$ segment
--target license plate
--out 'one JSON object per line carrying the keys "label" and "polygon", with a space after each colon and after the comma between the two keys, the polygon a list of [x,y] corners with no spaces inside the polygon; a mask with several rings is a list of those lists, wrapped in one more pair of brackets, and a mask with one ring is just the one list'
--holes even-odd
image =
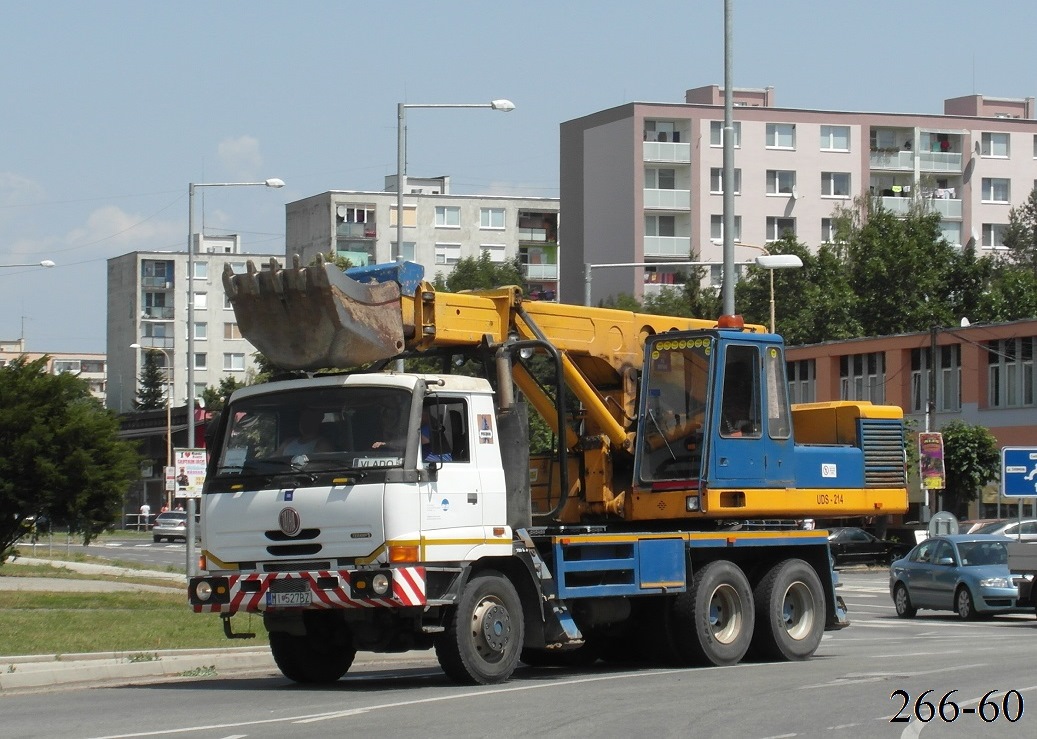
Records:
{"label": "license plate", "polygon": [[311,605],[312,601],[312,594],[308,591],[303,592],[275,593],[268,592],[266,595],[266,605],[269,607],[306,607]]}

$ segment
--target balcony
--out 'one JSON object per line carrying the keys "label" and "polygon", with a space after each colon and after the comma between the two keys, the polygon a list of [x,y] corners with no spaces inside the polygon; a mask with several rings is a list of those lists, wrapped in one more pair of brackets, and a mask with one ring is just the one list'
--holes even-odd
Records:
{"label": "balcony", "polygon": [[871,151],[870,156],[870,169],[896,170],[913,171],[914,167],[914,152],[910,150],[902,151],[881,149]]}
{"label": "balcony", "polygon": [[522,266],[524,274],[527,281],[542,280],[558,280],[558,264],[527,264]]}
{"label": "balcony", "polygon": [[924,151],[918,153],[919,159],[919,167],[922,172],[949,172],[960,173],[962,170],[962,154],[954,152],[928,152]]}
{"label": "balcony", "polygon": [[689,143],[658,142],[644,141],[643,146],[643,158],[645,162],[691,163],[691,147]]}
{"label": "balcony", "polygon": [[915,152],[911,150],[898,151],[881,149],[871,151],[869,162],[872,170],[914,171],[916,154],[918,158],[919,170],[923,172],[942,172],[961,173],[963,157],[961,153],[940,151],[934,152],[927,151]]}
{"label": "balcony", "polygon": [[145,288],[156,289],[169,289],[173,287],[172,277],[168,277],[162,276],[158,277],[154,276],[146,276],[141,278],[141,286]]}
{"label": "balcony", "polygon": [[376,224],[372,223],[342,223],[337,225],[336,230],[336,236],[340,238],[350,238],[354,239],[369,238],[377,238],[377,231]]}
{"label": "balcony", "polygon": [[691,250],[691,241],[690,236],[644,236],[644,257],[673,257],[688,258]]}
{"label": "balcony", "polygon": [[172,320],[174,317],[174,307],[145,307],[142,311],[142,318],[146,320]]}
{"label": "balcony", "polygon": [[691,197],[690,190],[662,189],[650,189],[646,188],[643,192],[644,209],[689,210]]}
{"label": "balcony", "polygon": [[554,243],[553,233],[549,233],[547,229],[543,228],[539,228],[519,227],[518,232],[518,239],[520,242],[539,243]]}
{"label": "balcony", "polygon": [[927,211],[940,214],[943,218],[952,219],[962,219],[962,200],[934,198],[926,198],[919,200],[909,197],[884,196],[880,198],[882,208],[898,216],[907,216],[914,205],[921,203]]}

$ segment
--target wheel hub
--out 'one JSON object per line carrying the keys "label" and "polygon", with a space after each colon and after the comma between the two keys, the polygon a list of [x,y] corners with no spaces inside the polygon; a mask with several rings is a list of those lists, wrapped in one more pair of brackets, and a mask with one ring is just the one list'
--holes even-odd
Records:
{"label": "wheel hub", "polygon": [[486,656],[485,651],[497,656],[502,655],[510,639],[512,630],[510,616],[507,609],[501,604],[493,601],[483,601],[475,611],[473,621],[473,633],[478,651]]}

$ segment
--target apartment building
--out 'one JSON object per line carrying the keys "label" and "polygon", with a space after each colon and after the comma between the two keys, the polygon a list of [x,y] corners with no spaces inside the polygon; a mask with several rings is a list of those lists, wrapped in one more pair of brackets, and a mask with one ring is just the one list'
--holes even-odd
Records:
{"label": "apartment building", "polygon": [[[107,266],[107,307],[108,407],[118,412],[132,411],[147,347],[157,350],[156,360],[161,368],[170,370],[171,406],[186,406],[188,395],[188,256],[187,252],[137,251],[109,259]],[[256,370],[254,359],[255,348],[241,336],[222,282],[223,267],[228,264],[236,272],[244,272],[248,259],[264,269],[272,256],[283,264],[283,255],[240,253],[240,236],[197,236],[190,288],[194,299],[193,344],[193,397],[199,398],[207,386],[218,386],[224,377],[231,376],[246,382]]]}
{"label": "apartment building", "polygon": [[[1037,318],[1000,324],[968,325],[935,329],[929,332],[831,342],[787,348],[786,355],[792,402],[863,400],[902,407],[909,423],[916,430],[925,430],[927,414],[930,428],[936,432],[954,420],[988,428],[1000,446],[1037,447],[1037,374],[1034,363],[1037,347]],[[975,518],[1014,515],[1020,499],[999,498],[996,484],[986,488],[970,514]],[[916,484],[910,491],[911,510],[904,520],[918,520],[924,496]],[[1023,500],[1024,510],[1032,515],[1036,499]]]}
{"label": "apartment building", "polygon": [[450,194],[449,176],[427,179],[408,177],[403,210],[403,246],[397,249],[397,199],[394,176],[386,178],[386,192],[333,191],[286,204],[286,259],[298,254],[303,264],[332,251],[350,260],[356,266],[393,261],[397,257],[422,264],[430,282],[440,272],[446,278],[461,258],[479,258],[485,251],[495,263],[518,258],[524,273],[528,297],[555,300],[558,288],[559,214],[558,199],[505,196],[463,196]]}
{"label": "apartment building", "polygon": [[[943,115],[873,113],[777,108],[774,88],[733,90],[735,262],[752,261],[766,245],[789,231],[810,248],[832,239],[834,211],[863,193],[874,197],[886,208],[905,215],[914,203],[940,214],[942,235],[952,244],[972,244],[985,250],[1001,247],[1010,208],[1023,202],[1037,182],[1037,123],[1034,119],[1034,98],[1008,99],[973,95],[945,100]],[[715,85],[688,90],[683,104],[629,103],[560,124],[560,205],[566,213],[565,252],[561,254],[562,302],[582,303],[585,264],[671,262],[692,259],[711,262],[710,281],[720,285],[723,231],[723,90]],[[595,271],[592,301],[631,291],[637,298],[681,279],[679,267],[661,265]]]}
{"label": "apartment building", "polygon": [[47,356],[46,371],[52,374],[71,373],[86,381],[92,396],[104,403],[106,399],[106,355],[97,353],[41,352],[26,352],[24,337],[14,340],[0,340],[0,367],[6,366],[10,362],[20,357],[24,357],[30,362]]}

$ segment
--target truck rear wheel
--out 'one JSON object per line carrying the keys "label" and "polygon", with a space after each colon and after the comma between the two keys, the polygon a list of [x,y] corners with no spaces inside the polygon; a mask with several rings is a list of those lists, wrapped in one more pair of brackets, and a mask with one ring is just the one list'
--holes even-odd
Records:
{"label": "truck rear wheel", "polygon": [[514,587],[507,578],[495,571],[484,571],[470,580],[465,587],[444,632],[438,635],[435,644],[437,657],[444,672],[454,681],[463,684],[495,684],[504,682],[510,677],[518,662],[524,642],[524,625],[521,603]]}
{"label": "truck rear wheel", "polygon": [[772,567],[757,585],[754,592],[756,607],[756,629],[753,639],[753,652],[760,657],[772,659],[803,660],[813,655],[820,643],[825,626],[825,600],[820,580],[812,567],[801,559],[787,559]]}
{"label": "truck rear wheel", "polygon": [[298,636],[284,632],[275,631],[269,633],[269,642],[274,660],[283,675],[289,679],[301,683],[331,683],[337,681],[348,671],[356,655],[356,651],[351,644],[339,645],[313,635]]}
{"label": "truck rear wheel", "polygon": [[680,664],[710,664],[720,666],[737,664],[745,654],[751,642],[754,620],[753,597],[747,578],[739,567],[731,562],[722,560],[710,563],[695,572],[687,592],[677,595],[672,601],[666,619],[669,638],[673,646],[673,653]]}

